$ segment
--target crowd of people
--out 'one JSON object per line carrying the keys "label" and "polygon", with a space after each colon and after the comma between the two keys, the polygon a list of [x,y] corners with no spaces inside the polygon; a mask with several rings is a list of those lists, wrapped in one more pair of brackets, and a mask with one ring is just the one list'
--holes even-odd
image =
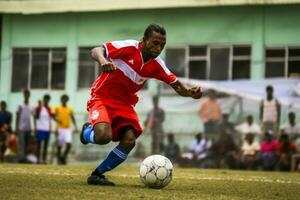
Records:
{"label": "crowd of people", "polygon": [[[256,123],[252,115],[246,116],[245,121],[239,124],[235,124],[229,121],[229,115],[222,113],[221,104],[217,97],[216,92],[209,90],[202,102],[198,114],[202,120],[204,125],[204,131],[196,134],[189,151],[182,152],[179,145],[176,143],[175,134],[169,133],[166,137],[168,143],[164,144],[164,140],[163,123],[165,118],[165,114],[163,109],[159,107],[159,101],[158,97],[153,97],[153,109],[150,110],[144,123],[145,128],[148,129],[151,135],[151,154],[164,153],[168,158],[182,166],[210,167],[221,168],[226,167],[236,169],[252,169],[292,171],[299,170],[300,153],[297,147],[300,143],[300,126],[296,121],[296,115],[293,111],[288,113],[288,121],[284,124],[280,125],[281,110],[279,102],[273,95],[273,86],[266,86],[266,98],[262,100],[260,108],[260,125]],[[16,114],[16,120],[15,129],[13,129],[12,122],[13,114],[7,110],[7,105],[5,101],[1,101],[0,110],[0,162],[41,163],[46,164],[48,161],[47,156],[50,136],[52,131],[55,135],[55,151],[58,164],[66,164],[68,156],[70,152],[72,141],[72,132],[78,132],[78,130],[72,108],[67,103],[70,98],[66,95],[61,95],[61,105],[50,107],[49,103],[52,98],[46,93],[36,106],[30,105],[30,90],[23,91],[24,101],[19,105]],[[57,126],[51,127],[52,122]],[[137,154],[141,151],[137,150]]]}
{"label": "crowd of people", "polygon": [[248,115],[243,123],[235,125],[228,120],[229,114],[222,114],[220,101],[218,100],[215,92],[211,90],[207,92],[207,96],[202,103],[198,113],[202,120],[204,125],[204,133],[197,133],[191,145],[190,151],[181,153],[178,146],[175,141],[173,134],[168,135],[168,144],[165,149],[165,155],[174,161],[178,162],[182,166],[189,166],[208,167],[223,168],[225,167],[234,169],[269,170],[292,171],[299,170],[300,155],[296,145],[300,143],[300,126],[296,121],[296,115],[293,111],[288,113],[288,122],[280,126],[280,119],[281,111],[279,102],[273,95],[273,86],[266,86],[266,98],[262,100],[260,108],[260,115],[261,125],[256,124],[252,115]]}
{"label": "crowd of people", "polygon": [[[5,101],[1,101],[0,116],[0,143],[1,149],[0,156],[1,162],[12,162],[27,163],[48,164],[48,150],[51,133],[54,132],[55,137],[56,155],[58,164],[66,164],[71,147],[73,130],[71,123],[72,121],[76,132],[78,131],[72,108],[67,104],[69,97],[65,94],[61,96],[61,105],[50,107],[49,103],[51,99],[50,95],[46,94],[44,95],[42,100],[39,100],[36,106],[30,105],[30,91],[25,89],[23,93],[24,97],[24,101],[18,106],[16,113],[16,124],[14,130],[12,123],[13,114],[7,110],[7,105]],[[52,120],[56,125],[56,127],[52,128]]]}

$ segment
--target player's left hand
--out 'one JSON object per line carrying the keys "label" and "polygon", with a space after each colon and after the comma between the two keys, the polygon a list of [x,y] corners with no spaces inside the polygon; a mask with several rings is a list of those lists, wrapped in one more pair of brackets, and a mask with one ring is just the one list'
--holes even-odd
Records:
{"label": "player's left hand", "polygon": [[189,89],[189,90],[192,98],[197,99],[201,98],[203,93],[202,94],[202,90],[201,87],[197,86],[195,86]]}

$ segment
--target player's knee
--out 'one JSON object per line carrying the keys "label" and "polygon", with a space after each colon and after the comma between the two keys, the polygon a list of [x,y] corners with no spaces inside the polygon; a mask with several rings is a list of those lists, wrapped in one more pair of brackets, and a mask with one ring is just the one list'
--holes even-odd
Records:
{"label": "player's knee", "polygon": [[129,133],[125,135],[124,136],[121,141],[122,145],[128,150],[132,150],[135,147],[136,141],[135,135],[133,133]]}
{"label": "player's knee", "polygon": [[95,136],[95,140],[96,144],[107,144],[112,140],[112,136],[111,129],[107,126],[99,126],[101,125],[97,126],[97,124],[94,128]]}

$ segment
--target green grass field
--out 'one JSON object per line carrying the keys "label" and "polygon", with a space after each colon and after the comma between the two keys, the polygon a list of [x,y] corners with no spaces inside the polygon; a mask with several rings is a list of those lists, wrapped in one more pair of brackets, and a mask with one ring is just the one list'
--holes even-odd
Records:
{"label": "green grass field", "polygon": [[110,179],[116,183],[116,187],[91,186],[86,184],[86,179],[90,172],[94,166],[88,165],[75,165],[67,166],[45,165],[22,165],[2,164],[0,167],[0,199],[66,199],[149,199],[180,199],[184,200],[195,199],[211,199],[213,200],[226,199],[234,200],[239,199],[267,199],[300,200],[300,174],[294,173],[262,172],[219,170],[189,169],[175,168],[173,181],[165,188],[158,190],[146,188],[139,179],[138,172],[138,165],[124,165],[111,172],[107,175]]}

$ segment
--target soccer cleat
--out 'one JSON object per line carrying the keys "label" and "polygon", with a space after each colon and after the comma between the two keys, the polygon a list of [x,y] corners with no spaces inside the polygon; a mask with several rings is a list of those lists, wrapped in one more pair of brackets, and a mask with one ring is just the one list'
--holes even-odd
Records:
{"label": "soccer cleat", "polygon": [[111,186],[115,186],[115,184],[107,179],[104,175],[90,175],[87,180],[87,183],[90,185],[96,185]]}
{"label": "soccer cleat", "polygon": [[81,143],[86,145],[87,144],[89,143],[86,141],[85,142],[84,135],[84,131],[90,124],[91,123],[87,122],[82,126],[82,129],[80,135],[80,139]]}

